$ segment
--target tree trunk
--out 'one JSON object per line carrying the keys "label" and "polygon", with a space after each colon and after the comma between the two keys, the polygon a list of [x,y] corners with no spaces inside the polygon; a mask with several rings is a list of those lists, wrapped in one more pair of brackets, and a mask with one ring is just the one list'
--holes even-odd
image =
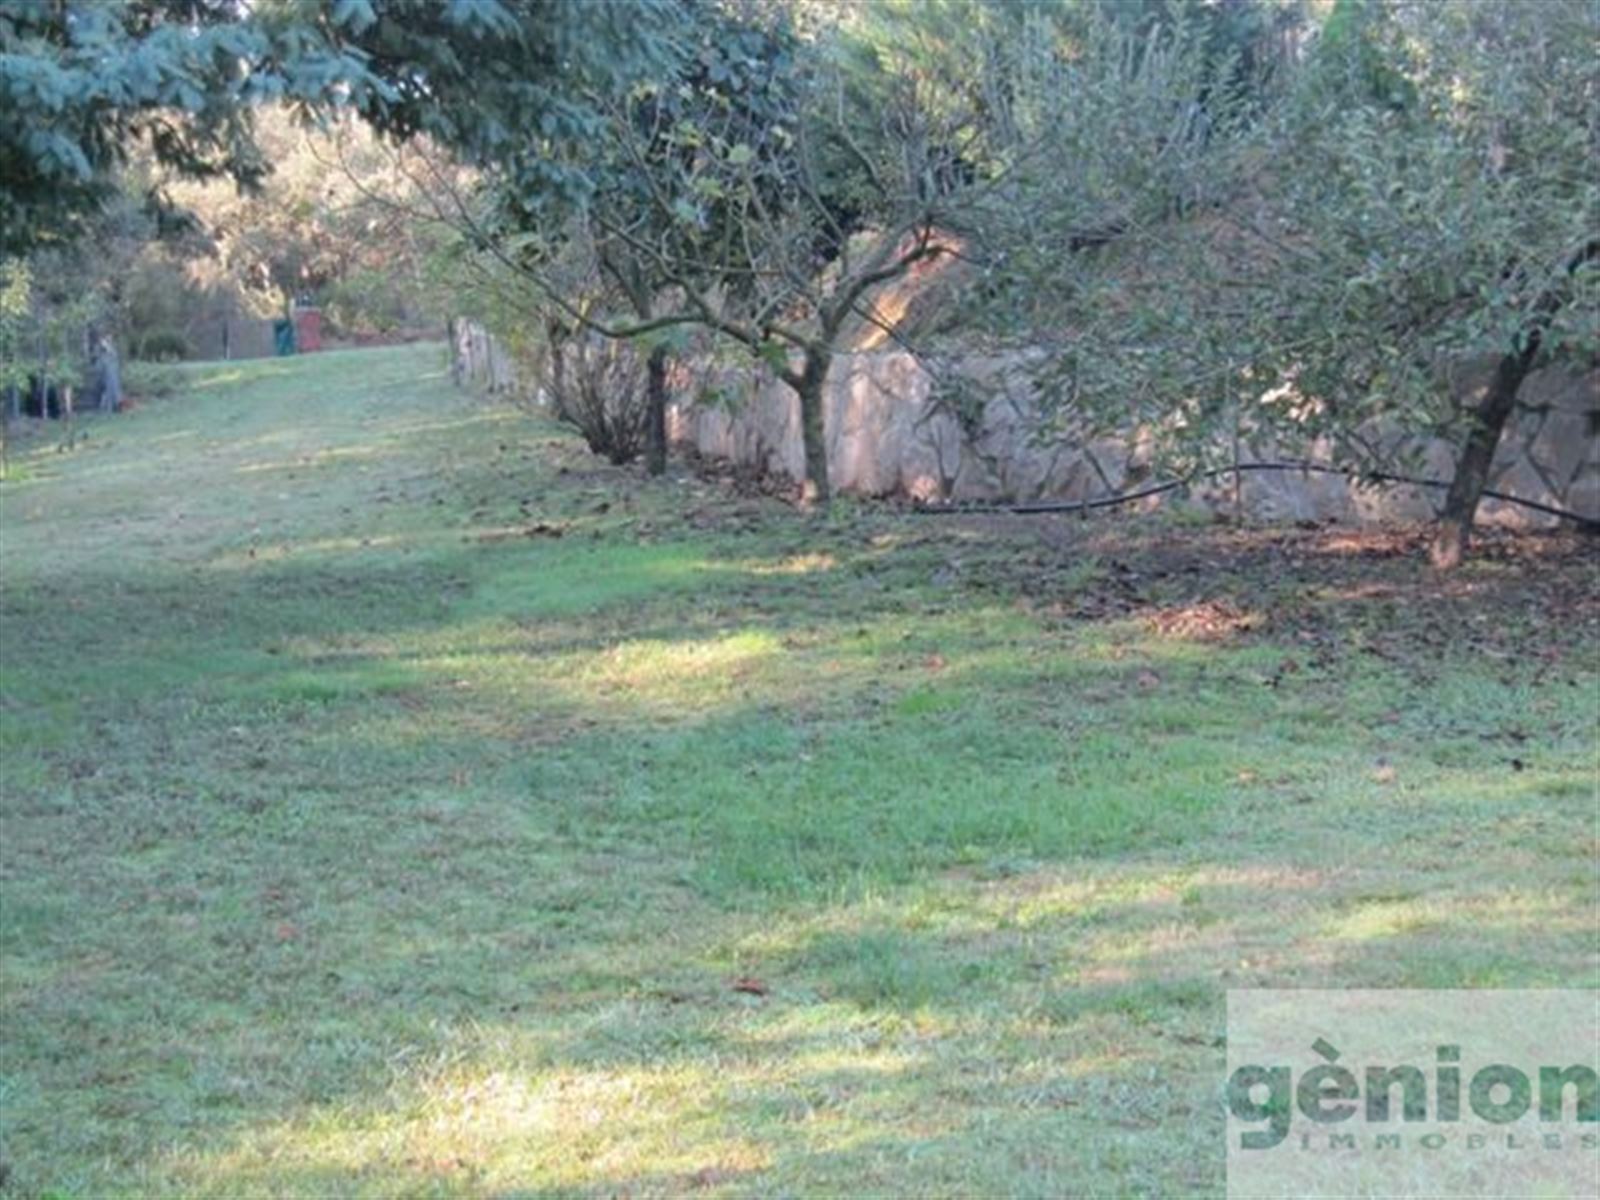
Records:
{"label": "tree trunk", "polygon": [[37,387],[38,415],[41,420],[50,419],[50,362],[43,332],[37,334],[36,349],[38,364]]}
{"label": "tree trunk", "polygon": [[68,450],[75,448],[76,442],[76,432],[73,391],[70,384],[62,384],[59,393],[59,408],[60,418],[65,428],[64,438],[61,448]]}
{"label": "tree trunk", "polygon": [[1430,551],[1430,560],[1436,568],[1451,569],[1459,565],[1469,544],[1473,522],[1505,424],[1513,411],[1517,394],[1532,365],[1536,344],[1530,349],[1505,355],[1498,363],[1485,395],[1473,416],[1473,422],[1458,457],[1455,471]]}
{"label": "tree trunk", "polygon": [[823,509],[829,504],[831,497],[824,419],[823,389],[831,363],[831,351],[814,347],[806,350],[803,368],[794,386],[799,399],[806,477],[803,492],[804,499]]}
{"label": "tree trunk", "polygon": [[1519,346],[1501,358],[1462,449],[1429,557],[1435,567],[1446,570],[1458,565],[1468,546],[1473,520],[1505,425],[1514,408],[1517,393],[1538,357],[1544,335],[1557,311],[1567,302],[1570,277],[1587,263],[1600,258],[1600,237],[1590,237],[1569,256],[1551,283],[1534,299],[1530,316],[1519,337]]}
{"label": "tree trunk", "polygon": [[547,334],[550,358],[550,379],[553,407],[559,416],[567,396],[566,369],[566,339],[559,325],[552,321],[547,324]]}
{"label": "tree trunk", "polygon": [[99,410],[108,413],[117,411],[123,400],[119,358],[113,345],[108,337],[100,339],[97,366]]}
{"label": "tree trunk", "polygon": [[647,359],[647,467],[649,475],[660,475],[665,472],[667,460],[667,432],[666,425],[668,352],[666,346],[655,346]]}

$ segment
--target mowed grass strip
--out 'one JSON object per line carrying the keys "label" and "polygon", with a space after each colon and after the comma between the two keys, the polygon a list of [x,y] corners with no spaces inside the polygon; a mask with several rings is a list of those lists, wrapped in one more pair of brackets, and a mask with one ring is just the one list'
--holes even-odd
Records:
{"label": "mowed grass strip", "polygon": [[[556,425],[452,390],[436,346],[183,368],[175,394],[96,424],[71,454],[40,434],[0,490],[0,1155],[18,1195],[456,1195],[726,1192],[1215,1193],[1222,1185],[1219,1095],[1224,990],[1234,986],[1595,986],[1596,629],[1574,620],[1559,659],[1435,647],[1397,656],[1381,637],[1396,618],[1350,588],[1264,574],[1237,635],[1213,636],[1101,605],[1127,574],[1122,548],[1202,536],[1158,521],[1103,522],[1043,543],[847,503],[818,519],[678,473],[658,482],[595,463]],[[1269,619],[1296,604],[1341,617],[1333,650]],[[1509,573],[1490,560],[1461,577],[1487,601]]]}

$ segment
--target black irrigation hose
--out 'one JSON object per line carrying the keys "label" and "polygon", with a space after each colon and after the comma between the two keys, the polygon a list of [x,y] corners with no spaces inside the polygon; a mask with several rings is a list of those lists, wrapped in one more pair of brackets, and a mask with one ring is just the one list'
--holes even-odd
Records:
{"label": "black irrigation hose", "polygon": [[[1252,462],[1198,472],[1186,478],[1167,482],[1130,492],[1079,502],[1040,501],[1006,504],[1000,503],[921,505],[912,508],[913,512],[934,515],[950,515],[1000,513],[1022,515],[1082,512],[1121,505],[1188,486],[1199,480],[1252,471],[1300,471],[1356,477],[1368,482],[1400,484],[1436,488],[1449,488],[1448,481],[1342,468],[1307,462]],[[1536,501],[1485,488],[1481,496],[1531,509],[1571,521],[1587,529],[1600,530],[1600,520]]]}

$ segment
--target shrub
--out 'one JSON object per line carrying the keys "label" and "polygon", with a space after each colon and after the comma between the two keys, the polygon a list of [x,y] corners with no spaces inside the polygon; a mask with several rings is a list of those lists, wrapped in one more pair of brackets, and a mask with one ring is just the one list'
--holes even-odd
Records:
{"label": "shrub", "polygon": [[181,389],[184,379],[183,368],[168,364],[135,361],[125,365],[123,369],[123,388],[126,395],[144,399],[163,398]]}
{"label": "shrub", "polygon": [[192,352],[187,338],[180,332],[171,328],[151,330],[138,339],[133,346],[134,358],[151,362],[167,362],[178,361],[188,358]]}
{"label": "shrub", "polygon": [[556,416],[579,429],[591,451],[619,465],[639,457],[646,437],[648,412],[645,364],[635,349],[625,342],[592,336],[566,338],[545,356],[545,382]]}

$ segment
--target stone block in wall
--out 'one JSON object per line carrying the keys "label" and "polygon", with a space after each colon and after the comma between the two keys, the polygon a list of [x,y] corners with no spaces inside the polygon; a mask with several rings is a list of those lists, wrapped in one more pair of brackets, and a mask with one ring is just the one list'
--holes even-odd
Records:
{"label": "stone block in wall", "polygon": [[1491,472],[1507,469],[1526,455],[1529,446],[1538,436],[1545,419],[1545,409],[1517,409],[1507,421],[1491,467]]}
{"label": "stone block in wall", "polygon": [[[1534,463],[1524,456],[1497,474],[1491,484],[1492,489],[1520,498],[1559,506],[1563,497],[1554,494]],[[1481,503],[1477,516],[1480,523],[1516,529],[1546,529],[1560,524],[1558,518],[1518,505],[1486,497]]]}
{"label": "stone block in wall", "polygon": [[918,420],[927,409],[930,380],[911,355],[900,353],[847,355],[837,360],[824,407],[830,447],[830,470],[836,487],[872,496],[890,495],[903,487],[904,464],[915,454]]}
{"label": "stone block in wall", "polygon": [[[1240,495],[1242,507],[1254,519],[1277,522],[1313,520],[1326,514],[1317,502],[1320,476],[1311,472],[1265,471],[1245,473],[1242,478]],[[1230,479],[1227,490],[1233,487]]]}
{"label": "stone block in wall", "polygon": [[1518,393],[1518,404],[1523,407],[1585,412],[1600,409],[1600,370],[1581,371],[1562,366],[1553,366],[1534,372],[1525,379]]}
{"label": "stone block in wall", "polygon": [[973,441],[974,454],[986,464],[989,480],[1000,495],[1021,500],[1043,497],[1078,499],[1077,493],[1093,493],[1096,477],[1089,463],[1081,461],[1083,451],[1069,439],[1041,437],[1043,422],[1025,378],[1018,378],[1018,361],[994,358],[983,361],[981,370],[972,373],[977,386],[991,392]]}
{"label": "stone block in wall", "polygon": [[1600,438],[1597,434],[1596,421],[1600,413],[1568,408],[1552,408],[1545,416],[1538,434],[1529,444],[1528,453],[1538,461],[1548,479],[1559,488],[1573,482],[1585,466],[1600,463]]}
{"label": "stone block in wall", "polygon": [[1371,486],[1352,479],[1347,486],[1353,521],[1359,524],[1376,524],[1391,521],[1419,521],[1431,519],[1436,513],[1437,496],[1429,489],[1399,485]]}
{"label": "stone block in wall", "polygon": [[1025,488],[1019,488],[1015,494],[1021,500],[1048,498],[1074,502],[1091,497],[1099,490],[1098,480],[1090,463],[1080,447],[1062,444],[1035,451],[1031,446],[1027,456],[1031,467]]}
{"label": "stone block in wall", "polygon": [[1102,498],[1117,487],[1107,487],[1106,478],[1115,479],[1122,474],[1121,464],[1126,460],[1126,448],[1120,445],[1112,446],[1102,441],[1091,446],[1063,445],[1054,448],[1054,455],[1040,484],[1027,494],[1027,498],[1042,497],[1076,503]]}
{"label": "stone block in wall", "polygon": [[721,408],[706,406],[693,409],[690,421],[695,445],[703,453],[711,456],[736,459],[736,449],[732,431],[733,415]]}
{"label": "stone block in wall", "polygon": [[1002,495],[1001,484],[992,462],[978,453],[970,438],[963,435],[960,463],[949,493],[952,499],[976,502],[998,500]]}
{"label": "stone block in wall", "polygon": [[766,470],[784,475],[795,480],[803,479],[805,470],[804,442],[800,422],[798,398],[786,384],[776,380],[767,380],[754,398],[754,407],[745,428],[744,460],[765,464]]}
{"label": "stone block in wall", "polygon": [[1595,520],[1600,520],[1600,466],[1585,468],[1567,489],[1563,498],[1564,507],[1577,514]]}
{"label": "stone block in wall", "polygon": [[[1380,486],[1367,486],[1354,479],[1347,479],[1345,484],[1351,503],[1353,518],[1360,523],[1409,522],[1429,521],[1436,517],[1444,495],[1440,488],[1387,484]],[[1454,447],[1440,439],[1427,439],[1417,446],[1413,443],[1415,472],[1421,478],[1448,481],[1454,473]]]}
{"label": "stone block in wall", "polygon": [[953,414],[926,406],[921,412],[908,415],[909,432],[899,470],[899,490],[912,498],[926,502],[947,500],[953,493],[962,467],[965,450],[964,439],[958,422]]}
{"label": "stone block in wall", "polygon": [[1103,496],[1118,492],[1130,487],[1141,450],[1148,452],[1147,447],[1141,448],[1138,439],[1101,438],[1092,439],[1082,446],[1079,457],[1087,469],[1097,496]]}
{"label": "stone block in wall", "polygon": [[888,452],[889,447],[881,443],[874,416],[876,382],[869,367],[856,355],[836,361],[824,405],[824,428],[827,439],[831,482],[835,488],[865,495],[882,495],[886,490],[879,475],[877,456]]}

